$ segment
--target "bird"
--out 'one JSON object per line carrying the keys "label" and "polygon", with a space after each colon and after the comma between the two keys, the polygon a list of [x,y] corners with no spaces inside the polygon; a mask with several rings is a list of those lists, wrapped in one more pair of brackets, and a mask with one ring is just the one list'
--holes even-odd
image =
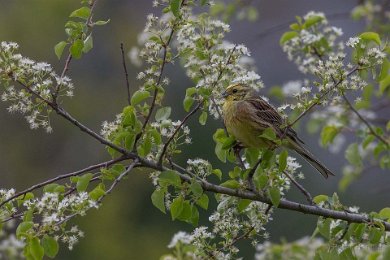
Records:
{"label": "bird", "polygon": [[[298,136],[296,131],[289,126],[277,110],[259,95],[257,91],[248,85],[240,83],[229,85],[222,94],[224,101],[222,108],[225,126],[228,133],[236,139],[243,148],[264,148],[272,150],[276,149],[281,145],[296,152],[301,156],[324,177],[334,176],[335,175],[308,150],[304,147],[304,143]],[[261,136],[267,128],[271,128],[275,133],[278,138],[283,139],[283,142],[278,143]]]}

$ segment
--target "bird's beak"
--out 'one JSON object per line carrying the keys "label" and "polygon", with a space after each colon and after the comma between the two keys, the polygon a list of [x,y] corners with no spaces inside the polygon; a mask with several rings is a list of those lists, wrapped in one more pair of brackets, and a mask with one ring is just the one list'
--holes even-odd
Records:
{"label": "bird's beak", "polygon": [[230,95],[226,92],[228,91],[223,91],[221,95],[223,98],[226,98]]}

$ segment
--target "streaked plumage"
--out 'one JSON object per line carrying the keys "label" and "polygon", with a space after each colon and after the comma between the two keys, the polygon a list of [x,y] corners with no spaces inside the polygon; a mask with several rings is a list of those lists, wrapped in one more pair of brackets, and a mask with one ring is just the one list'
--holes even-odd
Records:
{"label": "streaked plumage", "polygon": [[295,151],[311,164],[315,168],[326,178],[330,175],[334,175],[331,171],[315,158],[307,149],[303,147],[303,141],[298,137],[296,132],[289,126],[286,130],[284,127],[285,122],[278,112],[267,102],[263,99],[250,87],[242,84],[235,84],[228,87],[223,95],[225,98],[225,102],[223,106],[224,120],[227,131],[232,135],[245,147],[256,147],[254,148],[266,147],[269,149],[275,149],[278,145],[269,140],[259,137],[266,128],[272,127],[279,138],[284,137],[287,142],[286,147]]}

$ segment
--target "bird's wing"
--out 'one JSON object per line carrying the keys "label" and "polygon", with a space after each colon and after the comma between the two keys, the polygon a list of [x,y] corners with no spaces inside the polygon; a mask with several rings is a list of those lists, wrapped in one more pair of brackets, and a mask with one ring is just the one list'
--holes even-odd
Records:
{"label": "bird's wing", "polygon": [[[283,135],[284,129],[281,128],[285,122],[281,115],[277,111],[273,106],[260,97],[256,97],[256,98],[245,100],[250,107],[250,109],[255,113],[250,113],[252,116],[252,120],[258,124],[259,128],[263,128],[272,127],[277,131],[279,135]],[[288,127],[285,134],[294,140],[298,140],[302,143],[304,143],[298,136],[294,129]]]}
{"label": "bird's wing", "polygon": [[255,114],[258,119],[258,120],[267,122],[277,127],[281,126],[284,122],[283,119],[274,107],[273,107],[267,102],[263,99],[259,97],[255,98],[257,99],[250,99],[246,100],[255,110]]}

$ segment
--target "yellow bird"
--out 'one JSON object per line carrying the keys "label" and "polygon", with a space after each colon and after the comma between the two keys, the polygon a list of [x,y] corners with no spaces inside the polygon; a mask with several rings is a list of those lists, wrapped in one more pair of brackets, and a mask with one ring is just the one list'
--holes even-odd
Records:
{"label": "yellow bird", "polygon": [[274,149],[279,145],[274,142],[261,136],[264,130],[268,128],[272,128],[279,139],[284,139],[283,145],[297,152],[319,172],[326,178],[330,175],[334,175],[330,170],[314,157],[307,149],[303,147],[303,141],[298,137],[296,132],[290,127],[285,126],[285,122],[279,113],[272,106],[259,96],[257,92],[252,88],[244,84],[234,84],[229,86],[223,94],[225,101],[223,105],[224,122],[228,132],[232,136],[245,147],[249,147],[260,148],[265,147],[269,149]]}

